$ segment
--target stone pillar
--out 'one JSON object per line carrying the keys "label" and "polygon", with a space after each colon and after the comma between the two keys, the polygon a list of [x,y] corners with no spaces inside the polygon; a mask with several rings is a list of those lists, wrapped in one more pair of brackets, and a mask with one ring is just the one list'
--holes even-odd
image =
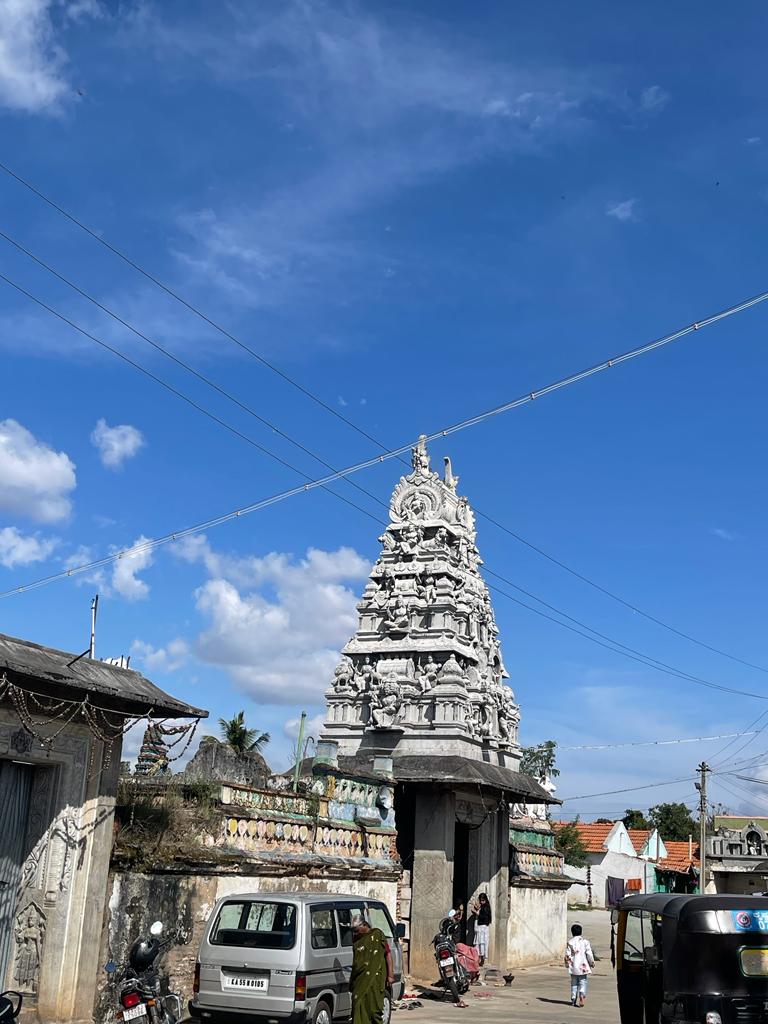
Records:
{"label": "stone pillar", "polygon": [[509,838],[509,816],[506,804],[502,804],[498,811],[489,821],[492,834],[492,847],[494,851],[494,871],[489,888],[489,899],[492,907],[493,921],[491,931],[490,957],[492,962],[503,968],[507,966],[508,958],[509,876],[510,843]]}
{"label": "stone pillar", "polygon": [[[69,852],[72,863],[60,904],[57,925],[45,939],[50,941],[45,952],[38,1002],[38,1013],[41,1021],[86,1023],[91,1021],[97,982],[102,966],[100,959],[101,932],[107,893],[108,876],[113,834],[113,818],[122,739],[118,738],[113,744],[110,766],[86,779],[84,801],[76,811],[77,843]],[[93,765],[103,764],[105,756],[104,744],[91,737],[90,743],[94,744]],[[63,877],[58,884],[65,885]]]}
{"label": "stone pillar", "polygon": [[431,979],[436,972],[432,942],[440,921],[451,907],[453,884],[453,865],[455,830],[455,793],[447,791],[420,790],[415,797],[415,822],[410,939],[410,974],[421,979]]}

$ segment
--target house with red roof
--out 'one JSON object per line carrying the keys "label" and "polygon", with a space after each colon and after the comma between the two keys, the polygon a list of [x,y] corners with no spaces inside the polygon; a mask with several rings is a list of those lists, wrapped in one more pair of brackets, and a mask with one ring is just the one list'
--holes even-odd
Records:
{"label": "house with red roof", "polygon": [[[662,891],[693,891],[697,878],[697,852],[689,842],[681,843],[663,840],[657,830],[628,829],[621,820],[613,822],[574,822],[586,850],[587,863],[580,868],[566,863],[565,870],[569,876],[579,879],[579,884],[572,885],[567,894],[569,905],[587,905],[600,908],[614,906],[625,894]],[[552,827],[556,830],[570,823],[553,821]]]}

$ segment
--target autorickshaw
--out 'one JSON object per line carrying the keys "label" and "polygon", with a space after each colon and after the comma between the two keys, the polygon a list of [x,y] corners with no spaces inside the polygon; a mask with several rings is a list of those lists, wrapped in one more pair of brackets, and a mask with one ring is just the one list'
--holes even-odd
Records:
{"label": "autorickshaw", "polygon": [[768,897],[745,895],[711,895],[654,894],[625,897],[611,917],[616,928],[614,953],[621,1024],[755,1024],[768,1022]]}

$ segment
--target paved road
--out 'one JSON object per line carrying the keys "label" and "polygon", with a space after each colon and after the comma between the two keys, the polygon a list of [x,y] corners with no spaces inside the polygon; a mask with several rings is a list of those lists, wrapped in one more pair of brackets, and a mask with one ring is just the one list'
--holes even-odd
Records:
{"label": "paved road", "polygon": [[610,917],[605,911],[590,911],[569,915],[569,924],[578,921],[591,941],[598,959],[590,981],[589,994],[585,1008],[579,1009],[571,1006],[568,974],[561,964],[518,970],[510,988],[473,987],[466,999],[471,1005],[465,1010],[456,1009],[451,1002],[422,998],[423,1007],[408,1011],[399,1009],[394,1015],[392,1024],[457,1024],[462,1021],[466,1024],[530,1024],[618,1024],[618,1010],[614,972],[610,963]]}

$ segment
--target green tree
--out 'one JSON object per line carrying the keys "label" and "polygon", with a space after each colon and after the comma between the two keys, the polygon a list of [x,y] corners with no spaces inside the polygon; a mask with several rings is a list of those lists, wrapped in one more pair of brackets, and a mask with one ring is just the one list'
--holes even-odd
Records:
{"label": "green tree", "polygon": [[556,741],[548,740],[536,746],[523,747],[519,770],[523,774],[528,775],[542,782],[548,779],[555,779],[560,773],[556,766]]}
{"label": "green tree", "polygon": [[641,810],[633,809],[627,809],[622,820],[627,829],[641,829],[645,830],[651,827],[649,822]]}
{"label": "green tree", "polygon": [[578,822],[578,817],[575,821],[553,829],[555,842],[555,849],[564,855],[566,863],[573,867],[583,867],[587,862],[587,851],[577,826]]}
{"label": "green tree", "polygon": [[671,802],[658,804],[649,810],[648,817],[650,825],[658,830],[662,839],[682,841],[687,840],[690,835],[696,835],[698,831],[698,825],[686,804],[679,802]]}
{"label": "green tree", "polygon": [[222,739],[237,753],[241,755],[248,752],[259,751],[271,740],[269,732],[259,733],[258,729],[247,728],[244,719],[244,711],[242,710],[230,720],[219,718],[219,725]]}

